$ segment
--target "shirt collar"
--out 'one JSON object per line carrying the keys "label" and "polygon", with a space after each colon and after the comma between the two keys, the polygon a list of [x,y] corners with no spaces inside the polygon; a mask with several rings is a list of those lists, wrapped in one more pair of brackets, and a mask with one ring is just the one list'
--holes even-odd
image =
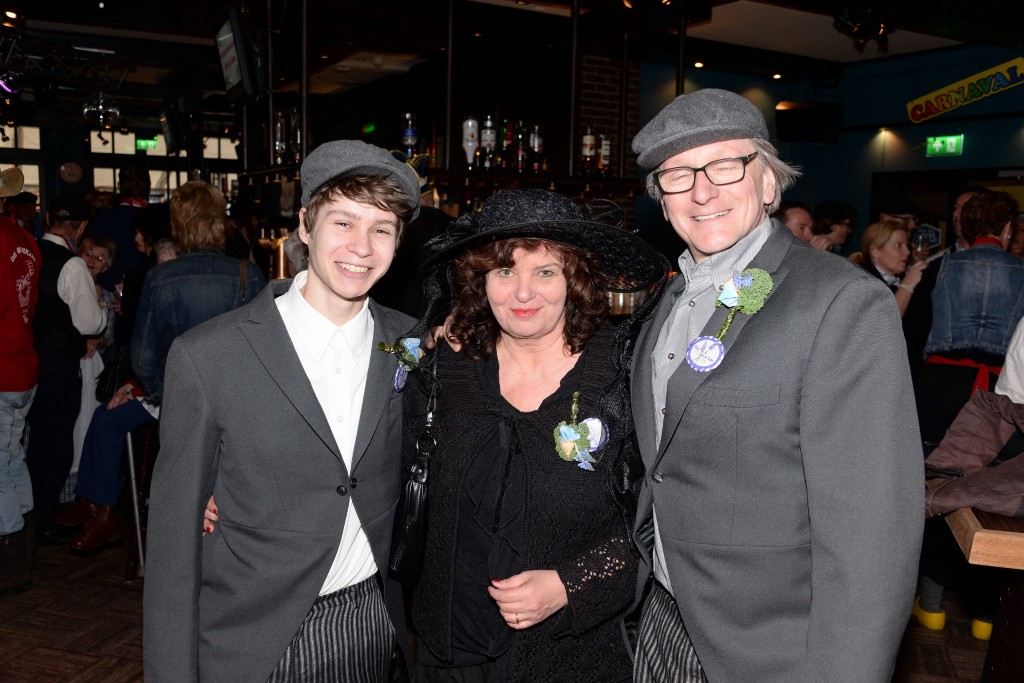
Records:
{"label": "shirt collar", "polygon": [[876,271],[887,285],[894,287],[898,286],[901,280],[899,276],[887,273],[875,265],[874,267]]}
{"label": "shirt collar", "polygon": [[63,246],[73,253],[77,255],[77,251],[74,242],[69,238],[63,235],[51,232],[46,232],[41,239],[52,242]]}
{"label": "shirt collar", "polygon": [[289,290],[283,295],[286,309],[299,334],[300,340],[310,357],[318,364],[333,344],[338,343],[344,344],[347,351],[357,358],[369,344],[373,328],[368,306],[368,298],[364,300],[362,306],[355,316],[341,326],[336,326],[310,304],[301,293],[307,282],[308,272],[302,271],[296,275]]}
{"label": "shirt collar", "polygon": [[774,228],[771,218],[766,217],[763,221],[731,247],[721,252],[711,255],[698,264],[694,260],[688,248],[679,258],[680,272],[686,281],[709,279],[716,287],[724,283],[735,274],[747,267],[764,245]]}

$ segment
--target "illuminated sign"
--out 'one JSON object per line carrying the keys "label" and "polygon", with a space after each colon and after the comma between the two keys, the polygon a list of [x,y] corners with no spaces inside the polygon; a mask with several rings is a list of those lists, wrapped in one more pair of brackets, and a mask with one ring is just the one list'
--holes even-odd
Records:
{"label": "illuminated sign", "polygon": [[136,150],[155,151],[157,147],[157,141],[154,139],[142,139],[136,138]]}
{"label": "illuminated sign", "polygon": [[1024,83],[1024,57],[1018,57],[1003,64],[986,70],[911,101],[907,103],[907,113],[912,122],[919,123],[997,93],[1014,86]]}
{"label": "illuminated sign", "polygon": [[955,156],[960,156],[963,151],[963,146],[964,138],[963,134],[955,135],[927,137],[926,152],[926,157]]}

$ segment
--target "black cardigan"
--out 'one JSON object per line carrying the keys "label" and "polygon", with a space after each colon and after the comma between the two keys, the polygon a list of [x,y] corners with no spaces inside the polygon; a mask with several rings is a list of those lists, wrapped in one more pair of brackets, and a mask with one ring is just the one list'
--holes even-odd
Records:
{"label": "black cardigan", "polygon": [[[628,521],[612,496],[608,482],[611,455],[600,460],[590,472],[556,455],[553,433],[558,422],[569,419],[570,398],[523,415],[528,428],[521,430],[527,472],[526,569],[556,569],[566,588],[571,614],[571,635],[556,638],[563,616],[562,610],[535,627],[516,632],[511,648],[498,660],[506,681],[629,681],[632,667],[618,619],[630,604],[635,590],[638,559],[626,533]],[[463,477],[472,460],[496,430],[502,412],[490,404],[472,360],[442,344],[437,371],[440,388],[434,419],[438,447],[431,461],[429,484],[429,527],[423,574],[413,597],[413,616],[420,642],[443,662],[451,659],[451,611],[456,541]],[[615,376],[612,360],[614,329],[604,328],[593,337],[581,359],[579,421],[598,415],[598,399]],[[404,471],[408,470],[416,437],[423,431],[426,397],[418,382],[411,381],[405,393]],[[613,433],[602,453],[612,453],[624,435]]]}

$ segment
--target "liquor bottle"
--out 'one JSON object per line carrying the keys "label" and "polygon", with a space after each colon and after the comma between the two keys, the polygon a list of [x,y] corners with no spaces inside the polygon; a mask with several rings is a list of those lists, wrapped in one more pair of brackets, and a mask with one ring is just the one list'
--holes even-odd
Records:
{"label": "liquor bottle", "polygon": [[581,175],[586,176],[594,175],[596,163],[596,138],[589,124],[584,130],[581,141],[580,171]]}
{"label": "liquor bottle", "polygon": [[611,175],[611,141],[609,136],[602,133],[598,135],[599,146],[598,144],[598,160],[597,164],[599,175],[606,177]]}
{"label": "liquor bottle", "polygon": [[403,116],[402,143],[406,156],[410,159],[416,155],[416,149],[418,138],[415,116],[415,113],[405,113]]}
{"label": "liquor bottle", "polygon": [[497,131],[495,124],[494,117],[488,114],[485,117],[480,133],[480,163],[477,165],[484,170],[489,171],[495,167],[497,152]]}
{"label": "liquor bottle", "polygon": [[499,133],[499,137],[498,168],[502,170],[508,170],[512,167],[515,133],[515,125],[505,117],[502,121]]}
{"label": "liquor bottle", "polygon": [[534,124],[529,135],[530,158],[530,162],[529,166],[531,171],[536,174],[541,173],[545,164],[544,153],[544,143],[541,126]]}
{"label": "liquor bottle", "polygon": [[474,166],[476,152],[479,146],[479,124],[477,119],[471,115],[464,120],[462,127],[462,147],[466,155],[468,168],[473,170]]}
{"label": "liquor bottle", "polygon": [[529,141],[529,136],[525,121],[520,120],[516,123],[513,155],[511,161],[511,170],[517,173],[524,173],[528,170],[530,150]]}

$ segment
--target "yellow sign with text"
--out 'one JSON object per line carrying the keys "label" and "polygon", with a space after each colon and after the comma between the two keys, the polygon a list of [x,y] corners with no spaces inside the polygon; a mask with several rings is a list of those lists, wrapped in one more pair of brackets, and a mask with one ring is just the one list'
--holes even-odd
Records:
{"label": "yellow sign with text", "polygon": [[907,103],[907,112],[911,122],[918,123],[992,95],[1024,82],[1024,57],[1019,57],[964,79]]}

